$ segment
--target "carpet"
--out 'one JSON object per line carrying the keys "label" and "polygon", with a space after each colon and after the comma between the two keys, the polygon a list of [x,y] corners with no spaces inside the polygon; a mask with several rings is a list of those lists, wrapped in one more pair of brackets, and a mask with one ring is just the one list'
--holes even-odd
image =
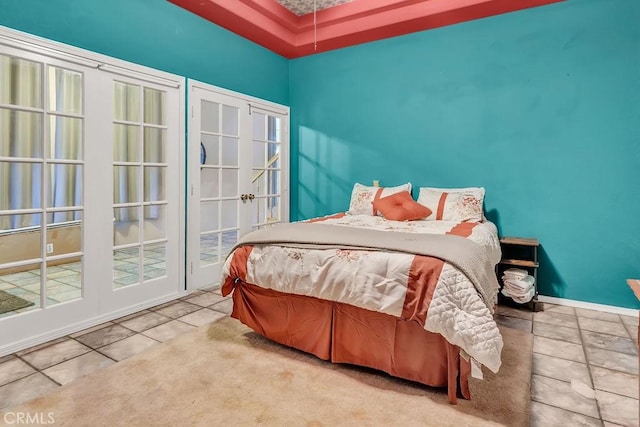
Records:
{"label": "carpet", "polygon": [[1,314],[27,307],[35,304],[31,302],[19,297],[0,290],[0,314]]}
{"label": "carpet", "polygon": [[47,395],[7,411],[52,414],[56,426],[257,426],[483,426],[529,426],[532,335],[515,329],[501,328],[505,342],[502,367],[497,375],[485,372],[485,380],[470,380],[472,400],[458,399],[458,405],[448,404],[446,389],[437,389],[398,379],[372,370],[331,363],[266,340],[234,319],[226,318],[205,326],[68,384]]}

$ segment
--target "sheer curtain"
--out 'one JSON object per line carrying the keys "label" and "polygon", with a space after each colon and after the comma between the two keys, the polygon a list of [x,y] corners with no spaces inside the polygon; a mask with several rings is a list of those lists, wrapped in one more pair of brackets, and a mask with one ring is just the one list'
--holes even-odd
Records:
{"label": "sheer curtain", "polygon": [[[164,163],[164,129],[144,126],[145,124],[158,125],[165,125],[165,92],[145,87],[142,92],[140,86],[116,82],[114,88],[114,116],[117,121],[124,121],[129,123],[115,123],[114,128],[114,161],[128,163],[114,167],[114,203],[136,203],[142,201],[156,201],[162,198],[163,175],[160,167],[144,166],[149,163]],[[137,221],[140,214],[138,209],[116,208],[113,216],[117,222],[126,221]],[[157,206],[147,206],[145,210],[145,218],[157,218],[159,213]],[[139,184],[140,173],[142,176],[142,189]]]}
{"label": "sheer curtain", "polygon": [[[0,157],[42,158],[42,136],[43,114],[2,108],[0,112]],[[6,56],[0,54],[0,103],[36,108],[42,108],[42,64]],[[7,162],[3,161],[0,165],[0,210],[8,210],[41,207],[41,165],[32,163]],[[12,215],[0,217],[0,231],[36,225],[40,225],[40,217],[36,215]]]}
{"label": "sheer curtain", "polygon": [[[48,155],[49,159],[83,160],[83,138],[82,119],[78,118],[56,115],[50,115],[49,128]],[[49,108],[57,112],[73,114],[82,114],[82,74],[57,68],[49,67]],[[50,198],[49,203],[51,207],[74,206],[82,205],[82,174],[81,167],[67,164],[55,164],[50,167]],[[68,212],[57,212],[52,215],[52,222],[56,223],[81,219],[80,211],[70,211]]]}
{"label": "sheer curtain", "polygon": [[[36,112],[5,108],[0,109],[0,156],[10,159],[0,163],[0,210],[8,210],[32,208],[42,208],[45,203],[52,207],[81,205],[82,176],[80,166],[57,164],[56,159],[82,160],[82,119],[60,116],[55,113],[82,114],[82,74],[49,66],[47,75],[48,93],[43,91],[43,64],[21,59],[0,55],[0,103],[53,111],[49,115],[43,111]],[[11,215],[0,217],[0,231],[40,225],[41,215]],[[80,219],[79,212],[59,212],[51,215],[53,223]],[[51,162],[48,171],[42,171],[42,163],[11,161],[12,158],[42,159],[46,157]],[[46,203],[42,198],[42,173],[49,173],[49,187],[45,193]],[[43,142],[44,120],[49,120],[48,134]]]}

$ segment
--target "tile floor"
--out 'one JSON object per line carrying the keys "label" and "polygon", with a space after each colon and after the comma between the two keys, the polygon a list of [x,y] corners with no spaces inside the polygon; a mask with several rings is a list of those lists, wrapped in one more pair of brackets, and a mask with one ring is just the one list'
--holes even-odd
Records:
{"label": "tile floor", "polygon": [[500,325],[534,332],[533,360],[531,386],[531,427],[566,426],[639,426],[639,364],[637,334],[638,318],[583,309],[545,304],[544,311],[534,313],[500,305],[496,319]]}
{"label": "tile floor", "polygon": [[[534,338],[531,396],[531,427],[570,426],[580,425],[610,427],[639,425],[639,396],[637,318],[568,307],[547,304],[543,311],[535,313],[508,307],[499,307],[496,319],[500,325],[533,332]],[[0,358],[0,409],[12,407],[47,393],[84,375],[127,358],[194,328],[223,318],[231,312],[231,300],[222,297],[218,289],[196,291],[185,297],[25,350]]]}

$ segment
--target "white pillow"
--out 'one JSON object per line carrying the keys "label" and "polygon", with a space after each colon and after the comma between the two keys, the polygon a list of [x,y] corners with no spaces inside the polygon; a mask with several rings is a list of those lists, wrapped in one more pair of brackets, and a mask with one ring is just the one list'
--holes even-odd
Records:
{"label": "white pillow", "polygon": [[419,193],[417,202],[431,209],[432,213],[426,220],[464,221],[481,222],[483,218],[483,203],[485,192],[484,187],[454,188],[437,188],[421,187]]}
{"label": "white pillow", "polygon": [[374,210],[373,205],[373,201],[378,198],[384,197],[404,191],[411,192],[411,183],[407,183],[396,187],[381,187],[367,186],[357,183],[356,183],[353,188],[351,196],[349,209],[346,214],[357,215],[361,214],[374,216],[377,215],[381,215]]}

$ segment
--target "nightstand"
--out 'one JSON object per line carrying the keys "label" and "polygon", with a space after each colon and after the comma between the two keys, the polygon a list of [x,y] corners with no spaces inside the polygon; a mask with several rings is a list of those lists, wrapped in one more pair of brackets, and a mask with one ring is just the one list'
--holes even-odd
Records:
{"label": "nightstand", "polygon": [[504,271],[510,268],[516,268],[526,270],[534,279],[534,296],[530,302],[522,304],[517,302],[501,293],[499,295],[499,302],[518,307],[527,307],[535,312],[538,299],[538,276],[537,272],[539,267],[538,254],[539,241],[534,238],[510,237],[502,237],[500,241],[502,253],[502,258],[500,262],[496,267],[496,273],[500,284],[502,287],[502,275]]}

